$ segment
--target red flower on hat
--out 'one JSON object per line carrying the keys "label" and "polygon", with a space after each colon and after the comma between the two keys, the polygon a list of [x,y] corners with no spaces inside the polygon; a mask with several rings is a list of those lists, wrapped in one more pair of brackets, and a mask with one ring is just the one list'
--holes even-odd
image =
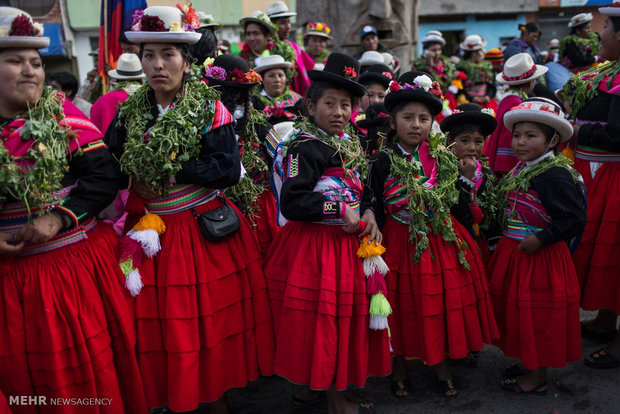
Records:
{"label": "red flower on hat", "polygon": [[351,79],[349,80],[356,78],[357,76],[357,72],[356,74],[355,68],[351,67],[345,66],[343,71],[346,78]]}
{"label": "red flower on hat", "polygon": [[234,69],[233,69],[228,77],[228,80],[233,82],[242,83],[249,83],[249,81],[247,76],[247,74],[236,68]]}
{"label": "red flower on hat", "polygon": [[400,84],[396,81],[391,81],[389,85],[389,88],[390,92],[396,92],[400,90],[401,88]]}
{"label": "red flower on hat", "polygon": [[145,14],[142,18],[140,22],[140,31],[157,32],[161,32],[165,31],[165,25],[163,21],[159,17]]}
{"label": "red flower on hat", "polygon": [[389,79],[392,79],[392,74],[389,72],[382,72],[382,76],[383,75]]}
{"label": "red flower on hat", "polygon": [[31,21],[28,17],[24,15],[20,15],[14,19],[11,26],[10,35],[13,36],[33,36],[34,29]]}
{"label": "red flower on hat", "polygon": [[437,81],[433,81],[431,87],[428,92],[434,95],[443,99],[443,96],[441,88],[438,82]]}

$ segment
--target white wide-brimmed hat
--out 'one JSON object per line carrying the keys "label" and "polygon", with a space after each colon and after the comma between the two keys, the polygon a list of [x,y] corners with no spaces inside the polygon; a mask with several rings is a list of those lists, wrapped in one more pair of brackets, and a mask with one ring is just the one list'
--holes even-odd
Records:
{"label": "white wide-brimmed hat", "polygon": [[467,51],[474,51],[486,48],[487,42],[479,35],[474,34],[467,36],[459,45],[459,49]]}
{"label": "white wide-brimmed hat", "polygon": [[437,30],[431,30],[426,33],[425,37],[420,41],[424,45],[430,43],[439,43],[443,46],[445,46],[446,42],[441,32]]}
{"label": "white wide-brimmed hat", "polygon": [[47,47],[50,43],[50,38],[42,36],[44,32],[42,24],[34,22],[29,14],[19,9],[11,7],[0,7],[0,48],[34,48],[39,49]]}
{"label": "white wide-brimmed hat", "polygon": [[135,43],[179,43],[194,44],[201,38],[201,34],[194,30],[200,27],[200,23],[194,9],[190,7],[186,13],[177,7],[161,6],[152,6],[145,9],[142,14],[137,16],[132,27],[132,31],[124,32],[128,40]]}
{"label": "white wide-brimmed hat", "polygon": [[269,31],[271,36],[274,37],[277,31],[275,25],[267,15],[260,11],[254,11],[250,16],[242,18],[239,23],[245,30],[245,26],[249,23],[255,23],[260,25],[264,27]]}
{"label": "white wide-brimmed hat", "polygon": [[568,141],[573,135],[573,128],[571,124],[565,117],[565,115],[558,104],[549,99],[540,97],[526,99],[522,103],[506,112],[503,119],[506,127],[511,131],[518,122],[537,122],[548,126],[557,131],[560,138],[560,142]]}
{"label": "white wide-brimmed hat", "polygon": [[367,51],[362,54],[362,55],[359,61],[360,65],[364,66],[376,64],[380,63],[381,64],[385,64],[385,60],[383,56],[380,52],[374,51]]}
{"label": "white wide-brimmed hat", "polygon": [[294,12],[291,12],[285,3],[281,1],[277,1],[270,4],[266,7],[266,14],[272,21],[279,18],[289,17],[293,17],[298,14]]}
{"label": "white wide-brimmed hat", "polygon": [[605,7],[601,7],[597,10],[602,14],[610,16],[620,16],[620,1],[617,1]]}
{"label": "white wide-brimmed hat", "polygon": [[593,16],[592,13],[579,13],[571,18],[568,24],[570,28],[582,25],[588,22],[593,20]]}
{"label": "white wide-brimmed hat", "polygon": [[143,71],[139,57],[132,53],[124,53],[120,55],[117,64],[117,68],[107,72],[109,76],[120,80],[137,80],[145,78],[146,76]]}
{"label": "white wide-brimmed hat", "polygon": [[522,84],[539,77],[543,75],[548,71],[547,67],[540,65],[536,65],[530,55],[526,53],[520,53],[511,57],[505,61],[502,72],[496,75],[496,81],[501,84],[512,85]]}
{"label": "white wide-brimmed hat", "polygon": [[261,75],[268,70],[276,68],[280,68],[284,70],[290,69],[292,65],[290,62],[285,61],[283,57],[279,55],[272,55],[264,57],[257,57],[255,60],[255,66],[254,70]]}
{"label": "white wide-brimmed hat", "polygon": [[199,19],[200,24],[200,28],[211,27],[221,27],[222,25],[214,20],[213,16],[202,11],[197,11],[196,13]]}

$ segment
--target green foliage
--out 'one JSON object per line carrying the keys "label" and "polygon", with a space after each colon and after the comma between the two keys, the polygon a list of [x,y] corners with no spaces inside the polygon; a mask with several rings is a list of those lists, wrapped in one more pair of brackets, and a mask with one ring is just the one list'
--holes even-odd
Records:
{"label": "green foliage", "polygon": [[620,61],[613,61],[604,63],[572,76],[562,89],[562,93],[567,104],[573,119],[575,119],[578,113],[595,97],[600,93],[599,85],[603,80],[607,80],[607,86],[611,88],[614,78],[620,71]]}
{"label": "green foliage", "polygon": [[17,164],[4,145],[0,141],[0,201],[4,201],[9,196],[23,203],[27,208],[30,215],[30,207],[43,208],[58,201],[52,194],[62,188],[61,181],[69,169],[67,158],[69,151],[69,141],[71,137],[65,128],[58,122],[64,118],[62,103],[64,98],[53,91],[44,88],[41,96],[34,106],[17,118],[26,120],[20,135],[25,140],[33,139],[33,143],[27,152],[27,158],[35,163],[32,167],[24,168]]}

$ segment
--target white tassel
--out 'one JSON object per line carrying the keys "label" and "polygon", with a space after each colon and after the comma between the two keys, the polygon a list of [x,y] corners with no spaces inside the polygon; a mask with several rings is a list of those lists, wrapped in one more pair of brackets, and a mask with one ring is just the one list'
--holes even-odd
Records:
{"label": "white tassel", "polygon": [[448,88],[448,91],[452,92],[455,96],[457,94],[459,89],[458,88],[456,85],[451,84]]}
{"label": "white tassel", "polygon": [[373,315],[374,316],[370,316],[370,321],[369,325],[370,329],[376,330],[380,330],[387,329],[388,327],[388,321],[387,317],[383,316]]}
{"label": "white tassel", "polygon": [[381,256],[373,256],[363,260],[364,274],[369,278],[377,269],[382,275],[386,275],[389,271],[389,268]]}
{"label": "white tassel", "polygon": [[130,238],[140,243],[141,244],[145,254],[147,257],[151,258],[157,254],[161,249],[160,241],[159,236],[156,230],[150,229],[145,230],[139,230],[141,231],[130,230],[127,234]]}
{"label": "white tassel", "polygon": [[133,269],[126,277],[126,282],[125,286],[130,292],[133,297],[137,296],[140,292],[143,286],[144,286],[141,280],[141,276],[138,269]]}

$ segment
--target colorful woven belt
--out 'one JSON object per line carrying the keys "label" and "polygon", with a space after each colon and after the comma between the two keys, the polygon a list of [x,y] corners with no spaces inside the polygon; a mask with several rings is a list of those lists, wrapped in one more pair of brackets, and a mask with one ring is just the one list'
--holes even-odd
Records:
{"label": "colorful woven belt", "polygon": [[524,239],[527,235],[534,234],[542,230],[541,228],[527,224],[520,220],[512,219],[508,219],[507,227],[504,231],[502,235],[508,238],[519,241]]}
{"label": "colorful woven belt", "polygon": [[187,185],[176,185],[169,187],[169,194],[165,197],[149,200],[146,204],[146,208],[152,213],[161,215],[166,214],[172,214],[183,211],[196,206],[203,204],[212,200],[219,194],[219,191],[191,184]]}
{"label": "colorful woven belt", "polygon": [[578,145],[575,151],[575,158],[595,162],[602,162],[600,163],[609,162],[611,163],[616,162],[620,162],[620,153],[614,153],[600,150],[595,148],[584,146]]}

